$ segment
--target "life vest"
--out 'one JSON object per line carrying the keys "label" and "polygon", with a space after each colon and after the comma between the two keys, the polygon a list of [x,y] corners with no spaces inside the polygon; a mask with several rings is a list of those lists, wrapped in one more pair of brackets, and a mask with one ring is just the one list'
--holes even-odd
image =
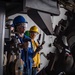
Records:
{"label": "life vest", "polygon": [[[33,61],[34,62],[33,67],[39,67],[40,63],[40,53],[39,52],[34,56]],[[34,41],[32,41],[32,43],[34,51],[34,53],[37,48],[38,46],[38,43]]]}

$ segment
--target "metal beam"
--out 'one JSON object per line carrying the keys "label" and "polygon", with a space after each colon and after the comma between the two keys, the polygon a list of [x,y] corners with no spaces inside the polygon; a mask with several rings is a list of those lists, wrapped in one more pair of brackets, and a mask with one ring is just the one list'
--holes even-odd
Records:
{"label": "metal beam", "polygon": [[27,13],[28,16],[41,28],[45,34],[50,35],[51,35],[51,34],[44,22],[36,10],[29,10]]}
{"label": "metal beam", "polygon": [[52,25],[51,16],[50,14],[38,11],[38,13],[42,19],[48,29],[51,34],[54,34]]}
{"label": "metal beam", "polygon": [[0,3],[0,75],[3,75],[3,58],[4,46],[4,39],[5,27],[5,7],[4,9],[5,5],[2,1],[2,3]]}
{"label": "metal beam", "polygon": [[60,10],[59,12],[57,1],[47,0],[26,0],[26,3],[24,3],[25,7],[26,9],[26,7],[34,9],[45,12],[50,13],[48,14],[59,15],[60,14]]}

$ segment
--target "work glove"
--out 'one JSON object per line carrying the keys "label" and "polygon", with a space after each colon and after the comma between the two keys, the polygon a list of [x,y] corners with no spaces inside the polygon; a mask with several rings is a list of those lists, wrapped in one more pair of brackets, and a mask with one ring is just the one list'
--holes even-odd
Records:
{"label": "work glove", "polygon": [[40,71],[40,68],[37,68],[37,71]]}
{"label": "work glove", "polygon": [[44,48],[42,46],[38,46],[36,50],[38,52]]}
{"label": "work glove", "polygon": [[29,42],[28,44],[28,42],[24,42],[22,45],[23,48],[27,49],[28,47]]}

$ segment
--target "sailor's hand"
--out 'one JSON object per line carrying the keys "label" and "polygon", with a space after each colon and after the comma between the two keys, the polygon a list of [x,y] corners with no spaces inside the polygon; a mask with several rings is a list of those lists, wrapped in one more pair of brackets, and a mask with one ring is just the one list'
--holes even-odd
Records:
{"label": "sailor's hand", "polygon": [[22,47],[27,49],[28,47],[28,42],[24,42],[26,43],[22,44]]}
{"label": "sailor's hand", "polygon": [[38,46],[36,50],[38,52],[44,48],[42,46]]}
{"label": "sailor's hand", "polygon": [[43,49],[43,44],[44,46],[45,41],[43,41],[42,44],[37,47],[36,51],[38,52]]}
{"label": "sailor's hand", "polygon": [[40,68],[37,68],[37,71],[40,71]]}
{"label": "sailor's hand", "polygon": [[36,66],[36,63],[34,61],[33,66]]}

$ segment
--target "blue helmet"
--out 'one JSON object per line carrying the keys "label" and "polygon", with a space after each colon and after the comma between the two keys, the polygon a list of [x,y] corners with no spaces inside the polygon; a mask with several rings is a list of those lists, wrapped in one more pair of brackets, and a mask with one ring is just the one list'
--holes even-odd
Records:
{"label": "blue helmet", "polygon": [[25,19],[24,17],[19,15],[20,16],[15,17],[13,21],[14,27],[16,24],[23,23],[28,23]]}

